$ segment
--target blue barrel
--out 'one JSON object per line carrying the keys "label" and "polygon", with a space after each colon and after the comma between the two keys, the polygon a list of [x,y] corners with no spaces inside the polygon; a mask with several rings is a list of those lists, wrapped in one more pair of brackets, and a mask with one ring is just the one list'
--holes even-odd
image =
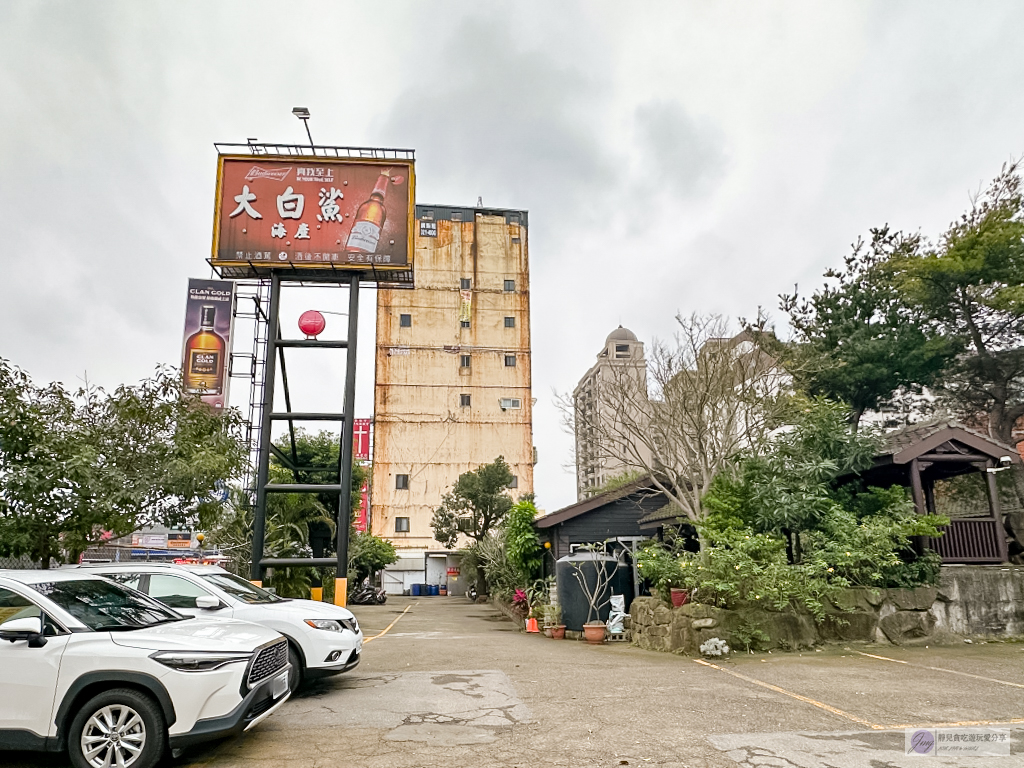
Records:
{"label": "blue barrel", "polygon": [[411,596],[421,596],[421,585],[415,583],[411,585]]}
{"label": "blue barrel", "polygon": [[432,596],[439,596],[439,585],[429,585],[429,594]]}

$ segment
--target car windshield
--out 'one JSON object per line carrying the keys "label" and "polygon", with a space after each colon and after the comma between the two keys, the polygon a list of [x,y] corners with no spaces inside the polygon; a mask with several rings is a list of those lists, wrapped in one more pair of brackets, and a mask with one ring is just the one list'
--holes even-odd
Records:
{"label": "car windshield", "polygon": [[214,585],[237,599],[250,604],[270,603],[282,601],[281,598],[233,574],[225,573],[204,573],[200,576],[206,581]]}
{"label": "car windshield", "polygon": [[145,595],[104,579],[92,579],[45,582],[30,585],[33,589],[51,600],[91,629],[98,631],[125,631],[143,628],[188,618],[171,610]]}

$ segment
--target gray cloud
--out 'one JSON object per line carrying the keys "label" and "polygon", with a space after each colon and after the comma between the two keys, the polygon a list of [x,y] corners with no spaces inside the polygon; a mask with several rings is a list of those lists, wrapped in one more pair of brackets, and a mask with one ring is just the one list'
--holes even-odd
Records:
{"label": "gray cloud", "polygon": [[724,172],[727,159],[724,138],[720,129],[709,121],[694,119],[680,103],[657,100],[640,105],[635,112],[636,133],[641,159],[637,174],[649,195],[667,191],[685,199],[708,192]]}
{"label": "gray cloud", "polygon": [[[574,500],[574,478],[560,469],[572,448],[550,403],[550,389],[571,390],[610,330],[621,322],[645,340],[670,334],[676,310],[750,316],[796,282],[811,287],[866,228],[883,223],[936,234],[965,207],[968,193],[1024,147],[1024,59],[1016,54],[1024,7],[1008,0],[986,4],[861,2],[762,4],[656,2],[628,7],[605,0],[463,2],[407,0],[373,4],[253,0],[73,3],[25,0],[0,6],[0,351],[44,379],[74,380],[86,370],[103,385],[136,379],[178,356],[187,277],[207,275],[215,164],[213,140],[305,140],[289,109],[300,103],[313,109],[313,136],[321,143],[412,146],[417,150],[420,200],[530,209],[538,494],[548,510]],[[332,397],[309,383],[340,376],[337,365],[296,359],[292,369],[301,398]],[[363,414],[372,402],[372,310],[364,315],[359,395]],[[288,299],[291,315],[327,298]]]}

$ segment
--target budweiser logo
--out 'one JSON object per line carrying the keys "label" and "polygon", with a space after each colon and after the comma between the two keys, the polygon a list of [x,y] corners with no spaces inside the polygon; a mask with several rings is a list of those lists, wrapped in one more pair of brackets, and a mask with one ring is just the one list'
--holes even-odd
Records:
{"label": "budweiser logo", "polygon": [[246,174],[245,179],[249,181],[264,178],[271,179],[277,181],[283,181],[291,171],[292,167],[275,169],[271,170],[262,168],[258,166],[253,166],[251,170]]}

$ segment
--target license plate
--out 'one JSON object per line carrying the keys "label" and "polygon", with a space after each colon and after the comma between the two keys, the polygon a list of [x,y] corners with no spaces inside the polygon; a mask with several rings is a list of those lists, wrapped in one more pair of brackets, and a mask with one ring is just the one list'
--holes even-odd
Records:
{"label": "license plate", "polygon": [[288,672],[283,673],[273,680],[272,689],[272,698],[276,699],[283,695],[288,689]]}

